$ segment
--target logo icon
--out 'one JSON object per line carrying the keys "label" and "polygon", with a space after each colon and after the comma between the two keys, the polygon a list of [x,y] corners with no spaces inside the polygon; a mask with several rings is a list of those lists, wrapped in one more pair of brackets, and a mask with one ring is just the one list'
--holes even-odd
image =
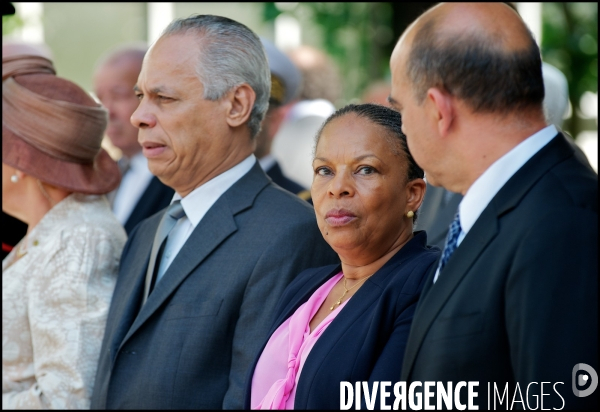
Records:
{"label": "logo icon", "polygon": [[[584,363],[580,363],[575,365],[572,371],[572,388],[575,396],[580,397],[586,397],[592,394],[596,389],[598,385],[598,376],[596,372],[593,367]],[[584,390],[580,390],[579,388],[586,386],[590,380],[589,387]]]}

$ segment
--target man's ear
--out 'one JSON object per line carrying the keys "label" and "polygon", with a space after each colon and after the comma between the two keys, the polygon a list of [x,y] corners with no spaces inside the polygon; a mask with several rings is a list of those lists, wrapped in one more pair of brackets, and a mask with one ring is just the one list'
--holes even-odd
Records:
{"label": "man's ear", "polygon": [[427,90],[427,99],[431,109],[431,113],[434,118],[434,120],[437,124],[438,132],[441,137],[446,137],[450,131],[454,123],[455,115],[454,101],[451,95],[445,91],[434,87]]}
{"label": "man's ear", "polygon": [[256,95],[253,89],[248,84],[244,83],[230,90],[226,97],[229,104],[226,115],[226,121],[230,127],[237,127],[242,125],[247,122],[249,118],[256,99]]}

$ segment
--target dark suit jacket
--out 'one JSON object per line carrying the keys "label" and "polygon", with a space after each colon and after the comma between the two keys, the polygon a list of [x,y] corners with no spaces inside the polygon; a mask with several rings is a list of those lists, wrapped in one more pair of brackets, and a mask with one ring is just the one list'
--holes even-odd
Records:
{"label": "dark suit jacket", "polygon": [[[560,133],[527,162],[501,189],[486,208],[449,260],[436,283],[432,284],[435,268],[430,272],[415,314],[407,346],[401,379],[409,381],[479,381],[477,404],[487,410],[487,382],[496,383],[501,395],[507,382],[510,403],[513,399],[517,383],[524,399],[529,382],[538,382],[529,391],[530,407],[535,407],[535,395],[540,396],[541,382],[552,382],[544,387],[544,408],[561,408],[564,399],[566,409],[597,406],[597,394],[584,398],[574,397],[571,385],[573,366],[583,362],[598,370],[598,254],[597,175],[575,158],[573,150]],[[559,396],[552,387],[557,382],[564,382],[556,386]],[[516,402],[515,407],[522,408],[522,404]]]}
{"label": "dark suit jacket", "polygon": [[170,203],[173,197],[174,193],[173,189],[165,185],[155,176],[150,181],[148,186],[138,201],[131,214],[125,223],[124,228],[128,235],[129,235],[138,223],[167,207]]}
{"label": "dark suit jacket", "polygon": [[163,211],[144,221],[134,229],[123,251],[117,283],[107,321],[91,405],[94,409],[233,409],[242,407],[246,373],[267,333],[276,303],[287,284],[305,268],[338,262],[337,256],[324,241],[318,229],[312,207],[292,194],[272,184],[257,162],[252,169],[220,197],[200,222],[152,292],[143,308],[139,311],[152,242]]}
{"label": "dark suit jacket", "polygon": [[426,194],[418,213],[419,213],[416,225],[416,230],[425,230],[428,235],[428,244],[438,246],[443,251],[449,226],[454,218],[461,200],[462,200],[462,195],[458,193],[452,193],[447,203],[444,198],[447,191],[442,187],[437,187],[427,183]]}
{"label": "dark suit jacket", "polygon": [[272,179],[274,183],[287,190],[297,195],[304,200],[310,200],[310,191],[306,189],[299,184],[288,178],[284,175],[277,161],[273,166],[266,171],[266,174]]}
{"label": "dark suit jacket", "polygon": [[[426,246],[426,232],[419,232],[382,267],[378,272],[365,282],[328,327],[315,344],[305,362],[297,386],[294,409],[340,409],[340,382],[375,381],[398,381],[406,342],[416,303],[424,283],[427,270],[434,264],[440,253],[439,249]],[[287,288],[278,305],[276,320],[262,346],[263,350],[272,333],[288,318],[324,283],[340,271],[342,267],[338,265],[307,270],[298,276]],[[254,370],[260,356],[257,356],[247,378],[245,408],[250,409],[251,382]]]}

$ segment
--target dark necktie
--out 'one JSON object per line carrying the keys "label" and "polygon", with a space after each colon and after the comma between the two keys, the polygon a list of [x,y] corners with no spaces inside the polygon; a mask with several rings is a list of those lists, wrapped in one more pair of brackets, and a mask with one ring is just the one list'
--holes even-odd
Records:
{"label": "dark necktie", "polygon": [[159,224],[154,240],[151,252],[149,264],[146,275],[144,292],[142,306],[144,305],[151,291],[152,283],[160,264],[160,259],[158,258],[159,252],[164,249],[164,245],[169,234],[179,219],[185,216],[185,213],[179,200],[175,200],[169,207],[163,216]]}
{"label": "dark necktie", "polygon": [[454,219],[451,224],[448,232],[445,246],[442,255],[439,266],[439,274],[441,272],[448,261],[450,257],[458,247],[457,241],[459,236],[461,232],[461,227],[460,222],[459,213],[457,212]]}

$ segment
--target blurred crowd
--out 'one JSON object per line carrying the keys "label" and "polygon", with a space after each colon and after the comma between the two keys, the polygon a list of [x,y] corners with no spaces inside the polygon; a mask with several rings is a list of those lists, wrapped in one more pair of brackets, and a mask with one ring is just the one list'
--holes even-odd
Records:
{"label": "blurred crowd", "polygon": [[[47,45],[3,40],[2,224],[3,409],[340,409],[346,404],[341,383],[357,384],[353,408],[373,402],[384,410],[385,392],[359,393],[360,383],[401,382],[480,382],[475,406],[485,409],[497,388],[508,390],[506,409],[519,391],[523,408],[541,395],[528,389],[532,382],[564,383],[543,401],[556,409],[595,409],[597,405],[598,335],[597,174],[571,137],[561,129],[569,94],[565,75],[541,59],[538,46],[513,6],[502,3],[447,3],[430,8],[403,32],[390,58],[391,79],[372,81],[358,102],[337,108],[344,85],[334,60],[322,50],[306,45],[285,51],[237,21],[215,15],[196,15],[172,21],[154,44],[127,43],[108,50],[94,62],[92,95],[58,73]],[[456,390],[456,405],[426,392],[422,384],[408,399],[411,409],[468,404],[467,392]]]}

